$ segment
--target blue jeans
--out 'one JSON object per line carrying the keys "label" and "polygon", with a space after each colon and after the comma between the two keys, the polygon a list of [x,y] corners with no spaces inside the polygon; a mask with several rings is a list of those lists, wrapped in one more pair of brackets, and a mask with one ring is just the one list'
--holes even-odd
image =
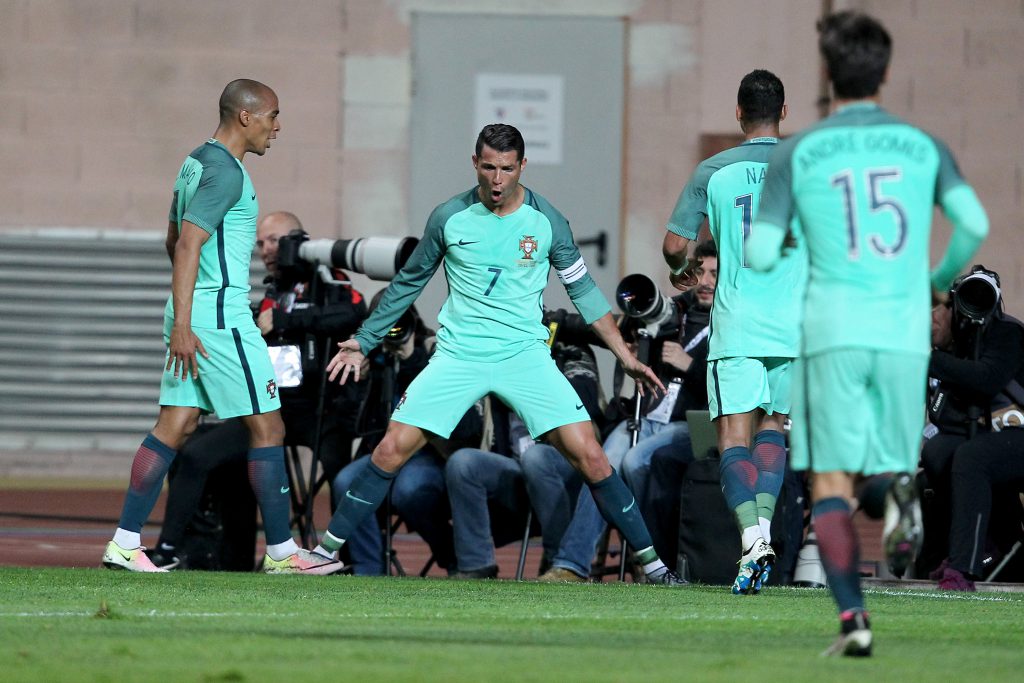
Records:
{"label": "blue jeans", "polygon": [[603,447],[613,467],[618,468],[621,476],[633,492],[638,501],[645,501],[647,497],[651,458],[656,449],[665,446],[689,447],[689,429],[686,421],[676,421],[665,424],[642,418],[636,446],[631,447],[631,435],[624,420],[608,436]]}
{"label": "blue jeans", "polygon": [[[399,471],[391,486],[392,511],[400,515],[409,529],[419,534],[429,546],[438,565],[446,569],[453,569],[455,565],[452,529],[448,522],[451,516],[445,484],[443,459],[431,452],[423,449],[412,456]],[[377,515],[369,515],[346,542],[355,575],[367,576],[384,575],[386,567],[383,555],[383,542]],[[340,471],[332,486],[335,505],[369,461],[369,455],[355,460]]]}
{"label": "blue jeans", "polygon": [[471,571],[496,565],[494,547],[521,537],[529,508],[529,504],[519,463],[513,458],[472,448],[458,449],[449,459],[444,471],[451,510],[457,566],[460,571]]}
{"label": "blue jeans", "polygon": [[582,479],[555,448],[536,443],[524,452],[521,460],[475,449],[460,449],[449,458],[445,471],[454,529],[456,555],[461,572],[481,569],[496,564],[494,548],[522,538],[527,511],[531,504],[542,535],[545,557],[552,558],[569,522]]}
{"label": "blue jeans", "polygon": [[[689,430],[685,421],[664,424],[644,419],[640,423],[639,439],[635,447],[630,447],[631,437],[625,422],[620,423],[605,441],[604,449],[613,468],[617,468],[643,509],[643,502],[646,498],[651,457],[657,448],[668,445],[689,448]],[[566,530],[552,564],[556,567],[567,569],[581,576],[589,576],[596,546],[605,528],[606,524],[589,490],[580,490],[571,523]]]}

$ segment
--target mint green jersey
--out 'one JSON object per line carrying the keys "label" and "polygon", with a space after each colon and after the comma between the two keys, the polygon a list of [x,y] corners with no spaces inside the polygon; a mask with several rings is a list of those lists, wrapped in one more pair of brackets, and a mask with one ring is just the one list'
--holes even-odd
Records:
{"label": "mint green jersey", "polygon": [[806,260],[802,249],[792,249],[771,273],[755,272],[745,263],[744,242],[750,232],[761,195],[769,157],[779,142],[774,136],[750,139],[741,145],[724,151],[701,162],[680,195],[667,226],[669,231],[691,240],[696,238],[705,217],[718,250],[718,277],[711,317],[709,349],[709,360],[732,357],[795,357],[799,355],[799,317],[806,274]]}
{"label": "mint green jersey", "polygon": [[437,351],[471,361],[502,361],[524,350],[545,345],[549,333],[543,322],[543,292],[552,266],[584,319],[590,323],[609,312],[611,308],[589,273],[572,236],[568,222],[546,199],[526,188],[523,204],[509,216],[496,216],[480,202],[475,187],[438,206],[432,213],[417,248],[386,290],[379,303],[355,336],[365,354],[375,347],[403,313],[409,307],[443,261],[449,294],[438,316]]}
{"label": "mint green jersey", "polygon": [[[168,220],[176,223],[180,234],[182,220],[191,222],[212,235],[201,247],[199,267],[194,291],[191,325],[195,327],[223,329],[254,324],[249,302],[249,266],[256,239],[256,227],[259,208],[254,187],[243,165],[218,141],[211,139],[193,151],[182,165],[174,186],[174,195]],[[173,296],[168,299],[164,316],[173,318]]]}
{"label": "mint green jersey", "polygon": [[[849,347],[928,354],[930,347],[929,241],[934,204],[941,204],[948,214],[970,216],[967,222],[988,228],[983,212],[943,143],[871,102],[848,105],[810,128],[781,143],[773,156],[755,225],[787,230],[794,215],[800,219],[791,228],[802,232],[809,254],[809,279],[803,317],[804,354]],[[950,271],[954,273],[970,258],[970,251],[960,250]]]}

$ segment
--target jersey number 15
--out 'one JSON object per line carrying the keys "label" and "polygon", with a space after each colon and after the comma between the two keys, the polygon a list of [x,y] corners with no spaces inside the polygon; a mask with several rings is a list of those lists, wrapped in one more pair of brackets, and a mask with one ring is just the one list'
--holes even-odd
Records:
{"label": "jersey number 15", "polygon": [[[879,257],[890,258],[897,256],[903,249],[906,244],[907,232],[907,213],[897,198],[884,192],[883,183],[900,182],[902,178],[902,171],[898,168],[864,169],[864,183],[868,192],[869,210],[871,214],[887,211],[891,212],[896,228],[896,235],[891,244],[886,244],[877,232],[869,235],[868,242],[871,248]],[[830,178],[831,186],[839,188],[843,196],[847,228],[847,250],[849,259],[856,260],[860,258],[860,228],[856,202],[856,177],[852,169],[846,169]]]}

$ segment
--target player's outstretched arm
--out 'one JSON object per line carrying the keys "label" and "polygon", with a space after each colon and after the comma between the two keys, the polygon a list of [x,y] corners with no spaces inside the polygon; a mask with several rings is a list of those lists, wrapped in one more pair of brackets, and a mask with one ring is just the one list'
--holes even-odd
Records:
{"label": "player's outstretched arm", "polygon": [[666,390],[662,382],[648,366],[640,362],[628,347],[621,334],[611,314],[607,313],[590,324],[593,330],[616,357],[626,373],[637,382],[639,391],[642,396],[645,388],[651,390],[656,395],[659,390],[664,394]]}
{"label": "player's outstretched arm", "polygon": [[334,381],[337,376],[341,374],[339,383],[344,385],[350,374],[357,383],[360,379],[365,356],[361,350],[359,343],[355,338],[338,343],[339,350],[326,367],[329,380]]}

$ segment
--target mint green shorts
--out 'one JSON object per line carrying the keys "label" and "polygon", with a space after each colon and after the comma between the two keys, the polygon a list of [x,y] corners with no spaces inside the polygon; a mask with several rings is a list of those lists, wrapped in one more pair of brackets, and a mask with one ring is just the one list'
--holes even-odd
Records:
{"label": "mint green shorts", "polygon": [[794,374],[794,399],[790,439],[792,468],[817,472],[839,471],[869,475],[887,472],[914,472],[918,461],[924,423],[928,355],[853,348],[823,352],[798,361]]}
{"label": "mint green shorts", "polygon": [[545,344],[533,349],[525,350],[505,360],[496,362],[482,362],[459,359],[441,352],[435,353],[426,367],[407,388],[392,415],[392,419],[447,438],[469,408],[479,399],[488,394],[495,395],[520,416],[534,438],[562,425],[591,420],[581,401],[571,385],[558,369]]}
{"label": "mint green shorts", "polygon": [[[197,353],[199,376],[195,381],[190,375],[183,380],[173,376],[174,369],[163,371],[160,392],[160,406],[196,407],[205,413],[214,413],[222,419],[265,413],[280,409],[280,401],[274,372],[264,340],[256,326],[224,329],[192,328],[193,333],[199,338],[210,357],[206,358]],[[169,343],[171,321],[165,318],[164,331],[164,343]]]}
{"label": "mint green shorts", "polygon": [[743,357],[729,357],[710,361],[708,366],[707,381],[710,414],[712,421],[722,415],[743,414],[759,408],[769,415],[776,413],[789,415],[792,403],[792,358],[772,357],[759,358]]}

